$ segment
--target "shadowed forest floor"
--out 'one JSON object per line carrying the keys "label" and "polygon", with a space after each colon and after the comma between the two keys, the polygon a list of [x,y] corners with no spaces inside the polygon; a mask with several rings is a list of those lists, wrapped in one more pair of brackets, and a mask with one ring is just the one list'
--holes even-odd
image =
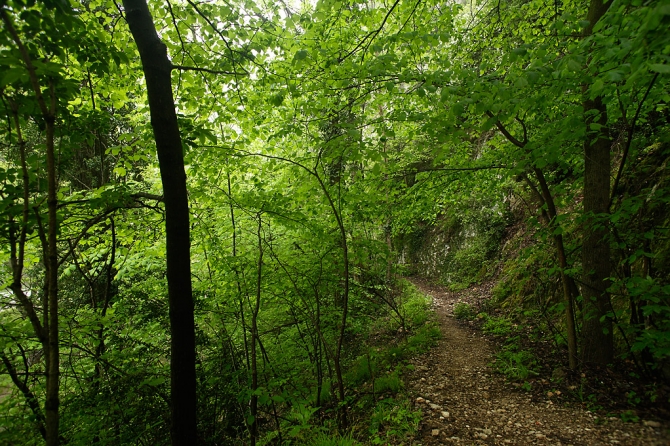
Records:
{"label": "shadowed forest floor", "polygon": [[413,284],[433,299],[433,307],[443,336],[436,348],[412,361],[415,369],[408,378],[408,389],[414,400],[415,407],[423,409],[423,416],[418,433],[411,444],[418,445],[462,444],[471,445],[513,444],[518,445],[670,445],[669,425],[652,419],[626,423],[617,417],[604,417],[574,405],[553,401],[549,393],[539,395],[515,389],[489,366],[494,359],[495,344],[479,331],[457,321],[453,316],[454,304],[467,299],[484,299],[486,289],[479,293],[456,293],[417,279],[412,279]]}

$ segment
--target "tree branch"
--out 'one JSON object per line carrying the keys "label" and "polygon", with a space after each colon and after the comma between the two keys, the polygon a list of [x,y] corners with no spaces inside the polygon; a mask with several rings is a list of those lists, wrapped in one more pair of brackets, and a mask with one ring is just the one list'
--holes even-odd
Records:
{"label": "tree branch", "polygon": [[376,36],[380,33],[395,7],[399,4],[400,0],[396,0],[384,18],[380,26],[376,30],[372,31],[365,36],[351,51],[344,56],[338,59],[338,63],[342,62],[352,55],[361,48],[366,41],[371,38],[370,42],[372,42]]}
{"label": "tree branch", "polygon": [[608,210],[612,206],[615,196],[623,171],[628,154],[631,146],[636,124],[640,114],[642,107],[659,75],[657,72],[652,79],[642,99],[639,103],[634,117],[629,127],[627,137],[626,145],[624,149],[621,162],[614,181],[608,206]]}
{"label": "tree branch", "polygon": [[28,386],[20,379],[16,370],[7,356],[4,353],[0,355],[0,359],[5,366],[13,382],[23,395],[35,418],[35,422],[40,433],[45,440],[47,438],[44,413],[42,413],[38,399]]}
{"label": "tree branch", "polygon": [[171,69],[175,70],[190,71],[204,72],[212,74],[230,75],[239,76],[245,76],[249,73],[245,72],[240,72],[220,70],[216,70],[207,68],[197,67],[178,65],[172,65]]}
{"label": "tree branch", "polygon": [[[493,113],[490,111],[485,112],[491,118],[495,118],[496,120],[496,126],[503,135],[513,144],[520,148],[524,148],[527,143],[526,139],[525,141],[520,141],[509,132],[501,122],[500,120],[494,117]],[[524,128],[524,140],[526,136],[525,133],[525,125]]]}

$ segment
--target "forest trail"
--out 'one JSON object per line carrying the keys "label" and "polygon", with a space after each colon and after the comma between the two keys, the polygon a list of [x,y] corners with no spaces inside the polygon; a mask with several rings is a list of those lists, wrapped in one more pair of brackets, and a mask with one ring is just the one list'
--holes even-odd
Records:
{"label": "forest trail", "polygon": [[531,395],[520,390],[511,389],[502,376],[496,374],[488,365],[494,358],[494,346],[479,332],[462,325],[453,317],[453,306],[466,297],[462,294],[455,293],[420,280],[411,279],[415,286],[433,299],[433,305],[443,336],[435,348],[412,361],[415,367],[408,380],[408,389],[416,407],[423,411],[423,417],[413,445],[502,445],[506,444],[521,445],[670,445],[670,439],[666,430],[641,423],[624,423],[618,418],[610,418],[604,423],[598,423],[594,414],[581,408],[562,407],[546,398],[542,401],[534,401]]}

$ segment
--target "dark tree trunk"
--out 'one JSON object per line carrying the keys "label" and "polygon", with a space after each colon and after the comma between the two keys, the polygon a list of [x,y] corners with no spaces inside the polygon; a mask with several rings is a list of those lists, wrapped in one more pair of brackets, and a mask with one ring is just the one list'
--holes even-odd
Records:
{"label": "dark tree trunk", "polygon": [[[585,168],[584,175],[584,213],[586,217],[582,249],[583,281],[584,286],[582,287],[584,320],[582,332],[582,361],[605,365],[613,361],[613,344],[612,321],[606,315],[609,310],[609,296],[606,291],[611,268],[609,244],[606,239],[607,229],[603,222],[599,222],[595,215],[608,213],[610,184],[610,150],[611,142],[604,127],[595,134],[588,135],[584,145]],[[591,123],[597,123],[603,126],[607,124],[606,109],[599,97],[594,100],[585,100],[584,107],[587,129]],[[591,115],[594,111],[599,113],[595,116]]]}
{"label": "dark tree trunk", "polygon": [[166,246],[168,291],[171,332],[171,406],[172,414],[171,437],[173,445],[193,445],[197,443],[196,426],[196,392],[194,307],[192,293],[190,260],[189,210],[182,147],[173,97],[171,81],[171,65],[165,44],[158,37],[153,20],[145,0],[123,0],[126,18],[140,54],[146,81],[148,98],[163,187],[166,218]]}
{"label": "dark tree trunk", "polygon": [[[590,100],[588,96],[588,87],[583,86],[585,96],[583,106],[587,134],[584,144],[584,196],[583,201],[585,221],[582,251],[583,279],[582,295],[583,299],[584,322],[582,332],[582,361],[604,365],[613,361],[613,339],[612,320],[606,316],[609,309],[609,296],[606,291],[611,270],[609,245],[606,239],[607,229],[604,223],[595,216],[608,213],[610,190],[610,154],[611,142],[607,128],[607,112],[600,96]],[[611,2],[604,4],[602,0],[592,0],[587,17],[590,24],[584,31],[584,36],[590,35],[595,24],[605,13]]]}
{"label": "dark tree trunk", "polygon": [[[47,437],[47,442],[49,446],[59,445],[59,343],[58,320],[58,273],[57,240],[58,225],[57,218],[57,192],[54,146],[54,127],[55,119],[52,113],[48,118],[45,115],[46,129],[47,171],[48,185],[47,196],[48,218],[48,257],[47,262],[48,308],[46,329],[48,333],[48,348],[46,352],[47,364],[46,375],[46,400],[45,404]],[[51,101],[55,104],[55,98]]]}

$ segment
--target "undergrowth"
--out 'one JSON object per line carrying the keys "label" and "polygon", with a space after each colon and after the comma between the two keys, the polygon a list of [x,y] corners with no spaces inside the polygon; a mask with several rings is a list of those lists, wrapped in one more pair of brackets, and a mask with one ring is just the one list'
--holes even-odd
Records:
{"label": "undergrowth", "polygon": [[509,380],[516,381],[524,381],[531,377],[539,375],[538,370],[538,362],[533,353],[528,350],[521,349],[518,343],[518,336],[508,340],[500,351],[496,355],[496,359],[493,363],[493,368],[500,373],[506,376]]}
{"label": "undergrowth", "polygon": [[[336,406],[328,409],[315,407],[316,399],[294,404],[282,427],[282,444],[312,445],[353,446],[364,444],[406,444],[416,434],[422,413],[414,409],[408,395],[404,393],[406,372],[413,369],[409,360],[435,346],[440,336],[440,330],[432,318],[430,299],[407,282],[398,283],[396,290],[388,292],[393,296],[396,308],[381,316],[371,325],[364,344],[357,346],[356,354],[348,361],[344,378],[348,392],[346,403],[350,408],[351,429],[344,436],[332,435],[337,430],[333,417],[321,415],[323,410],[334,413]],[[260,444],[272,444],[278,440],[278,431],[267,435]],[[331,390],[324,387],[322,391],[322,403]]]}
{"label": "undergrowth", "polygon": [[355,437],[369,444],[402,444],[408,441],[417,431],[422,411],[413,409],[410,399],[404,392],[404,373],[414,367],[407,361],[427,351],[436,345],[440,335],[440,331],[436,323],[432,320],[430,308],[430,299],[407,282],[403,282],[398,311],[402,316],[405,326],[396,318],[389,318],[385,324],[379,325],[375,328],[377,336],[370,337],[378,340],[353,362],[347,377],[359,389],[359,395],[355,396],[354,413],[358,420],[354,429]]}

